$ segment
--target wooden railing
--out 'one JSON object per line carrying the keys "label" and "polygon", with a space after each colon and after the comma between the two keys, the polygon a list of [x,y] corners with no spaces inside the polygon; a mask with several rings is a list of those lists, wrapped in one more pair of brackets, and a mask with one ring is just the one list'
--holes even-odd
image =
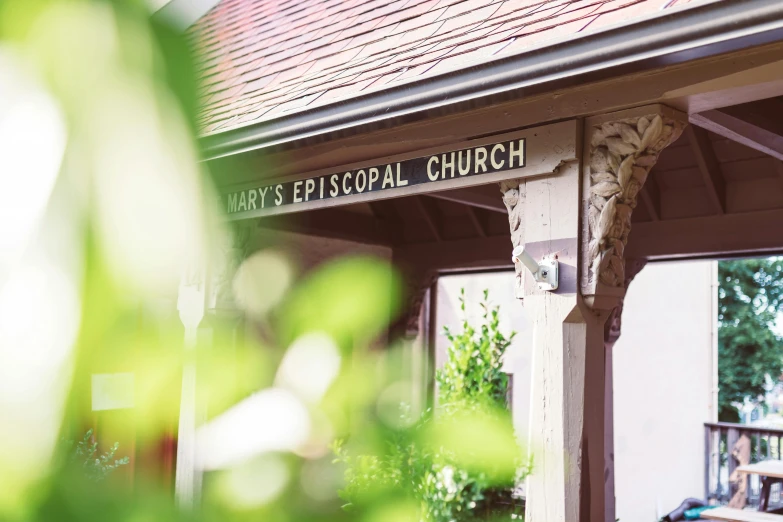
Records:
{"label": "wooden railing", "polygon": [[[737,466],[737,462],[730,456],[731,449],[743,434],[747,435],[751,442],[751,463],[769,459],[783,460],[783,429],[766,428],[732,423],[705,423],[705,497],[709,500],[717,500],[720,504],[727,503],[736,491],[736,486],[730,484],[728,479]],[[751,474],[747,490],[748,504],[752,506],[758,506],[760,485],[757,476]],[[769,506],[780,506],[783,502],[780,489],[773,487]]]}

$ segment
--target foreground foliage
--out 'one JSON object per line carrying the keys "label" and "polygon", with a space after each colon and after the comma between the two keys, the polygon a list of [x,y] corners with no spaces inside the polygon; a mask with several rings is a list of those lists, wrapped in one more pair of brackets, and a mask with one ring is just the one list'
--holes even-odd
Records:
{"label": "foreground foliage", "polygon": [[126,456],[115,460],[114,457],[119,448],[119,443],[114,443],[107,451],[100,453],[98,449],[99,444],[97,440],[92,440],[93,430],[89,429],[85,434],[74,446],[73,441],[65,441],[66,452],[71,453],[67,464],[75,466],[82,470],[87,478],[93,481],[99,481],[104,480],[117,469],[128,464],[130,459]]}
{"label": "foreground foliage", "polygon": [[[299,275],[296,264],[311,256],[286,250],[286,242],[256,226],[229,228],[217,207],[213,176],[253,179],[268,170],[262,155],[248,165],[226,159],[219,172],[209,172],[215,162],[202,162],[197,134],[199,92],[189,43],[180,30],[150,13],[150,2],[138,0],[0,0],[0,132],[0,173],[0,210],[8,216],[0,225],[0,389],[0,519],[4,522],[123,522],[154,521],[377,522],[417,520],[420,506],[399,484],[421,474],[428,459],[438,464],[437,473],[419,484],[430,498],[441,497],[444,512],[456,505],[451,500],[482,501],[476,492],[513,483],[512,426],[506,414],[482,409],[467,420],[457,415],[412,430],[385,419],[365,419],[359,428],[365,443],[360,454],[380,456],[361,465],[371,475],[375,465],[400,470],[351,511],[342,510],[328,442],[355,430],[359,412],[378,409],[399,386],[377,376],[395,350],[372,350],[400,309],[399,281],[386,260],[357,256],[332,260]],[[96,425],[108,439],[121,441],[116,459],[85,442],[77,456],[96,465],[89,475],[100,476],[128,456],[132,464],[111,469],[111,479],[94,481],[80,467],[63,465],[72,455],[58,440],[74,436],[69,427]],[[93,412],[91,377],[96,374],[132,374],[132,407]],[[179,477],[193,477],[195,500],[189,510],[189,494],[179,506],[174,495],[176,464],[187,463],[189,448],[208,469],[187,469]],[[193,408],[179,422],[183,395]],[[415,438],[415,452],[393,452]],[[241,239],[251,228],[256,252]],[[185,458],[172,451],[174,435]],[[196,441],[183,442],[197,424]]]}

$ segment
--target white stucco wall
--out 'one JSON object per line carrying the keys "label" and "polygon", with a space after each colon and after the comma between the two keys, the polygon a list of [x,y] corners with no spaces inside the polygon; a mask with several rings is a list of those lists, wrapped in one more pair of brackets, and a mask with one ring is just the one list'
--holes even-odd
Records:
{"label": "white stucco wall", "polygon": [[703,424],[716,418],[713,402],[714,374],[713,361],[715,316],[713,288],[717,261],[649,263],[629,287],[622,319],[622,335],[614,348],[614,387],[616,516],[623,522],[652,522],[672,510],[687,497],[704,497],[704,437]]}
{"label": "white stucco wall", "polygon": [[[652,522],[672,510],[687,497],[703,497],[703,423],[714,420],[713,395],[715,381],[713,336],[716,314],[713,290],[716,261],[649,263],[632,283],[627,296],[623,319],[622,336],[614,348],[614,415],[616,516],[623,522]],[[501,324],[505,331],[517,330],[517,338],[507,353],[505,368],[514,373],[514,423],[523,441],[527,433],[530,390],[530,345],[532,338],[522,303],[513,296],[512,273],[502,272],[441,277],[438,287],[437,312],[439,328],[446,324],[456,328],[461,317],[458,301],[459,290],[464,287],[469,298],[467,313],[471,320],[479,318],[478,300],[484,288],[489,288],[491,301],[500,305]],[[439,334],[436,345],[436,363],[443,363],[447,340]]]}

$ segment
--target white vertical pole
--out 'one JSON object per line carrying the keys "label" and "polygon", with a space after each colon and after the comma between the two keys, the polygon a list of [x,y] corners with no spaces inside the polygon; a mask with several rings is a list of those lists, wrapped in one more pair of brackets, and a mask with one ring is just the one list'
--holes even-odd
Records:
{"label": "white vertical pole", "polygon": [[180,318],[185,328],[185,337],[184,341],[185,361],[183,368],[180,412],[177,441],[177,454],[175,488],[176,503],[183,509],[191,509],[196,505],[201,485],[201,472],[197,463],[195,436],[198,419],[198,407],[196,363],[196,353],[198,342],[198,327],[204,317],[206,290],[204,270],[191,270],[183,276],[180,286],[178,300],[178,307]]}

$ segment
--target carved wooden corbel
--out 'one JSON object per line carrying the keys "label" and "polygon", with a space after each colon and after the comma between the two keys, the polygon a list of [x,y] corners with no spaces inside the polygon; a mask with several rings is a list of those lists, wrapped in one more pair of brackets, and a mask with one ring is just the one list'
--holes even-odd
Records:
{"label": "carved wooden corbel", "polygon": [[[524,226],[523,215],[524,211],[525,189],[524,181],[514,179],[500,182],[500,189],[508,214],[510,232],[512,245],[509,251],[509,257],[515,247],[521,245],[524,239]],[[519,263],[514,263],[515,267],[515,295],[519,298],[523,298],[523,266]]]}
{"label": "carved wooden corbel", "polygon": [[626,283],[624,251],[631,228],[631,214],[636,206],[639,193],[661,152],[679,137],[687,122],[687,116],[660,104],[591,118],[586,121],[583,204],[586,215],[583,232],[583,247],[582,294],[587,305],[595,309],[610,310],[618,306],[625,293]]}
{"label": "carved wooden corbel", "polygon": [[[621,336],[622,330],[622,316],[624,303],[624,299],[621,299],[618,305],[612,309],[611,313],[605,325],[604,334],[604,342],[609,347],[613,346]],[[627,259],[625,262],[625,275],[624,290],[629,287],[631,282],[635,277],[645,266],[647,261],[643,259]]]}

